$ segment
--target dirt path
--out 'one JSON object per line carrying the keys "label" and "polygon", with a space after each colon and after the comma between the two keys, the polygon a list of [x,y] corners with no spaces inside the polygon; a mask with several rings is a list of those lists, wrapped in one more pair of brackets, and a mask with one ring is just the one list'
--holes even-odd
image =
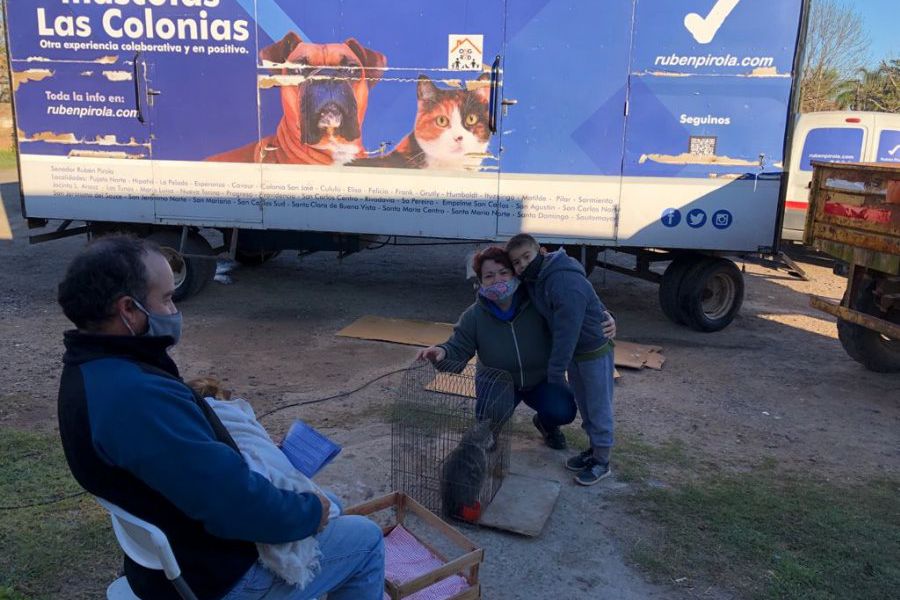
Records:
{"label": "dirt path", "polygon": [[[826,268],[806,265],[814,281],[806,283],[748,264],[746,302],[740,318],[724,332],[703,336],[667,322],[658,308],[653,284],[610,273],[592,276],[601,297],[617,314],[621,339],[663,345],[668,361],[662,371],[625,371],[617,388],[616,405],[619,432],[656,445],[676,439],[691,453],[720,468],[740,470],[772,457],[782,469],[807,472],[829,480],[850,481],[897,471],[900,464],[900,406],[896,378],[866,372],[842,352],[831,320],[807,307],[807,292],[839,298],[844,283]],[[471,289],[464,279],[463,264],[469,245],[420,248],[387,248],[352,256],[339,263],[331,252],[302,258],[284,255],[261,268],[235,271],[233,285],[212,284],[202,295],[179,306],[186,316],[183,343],[172,353],[186,377],[211,374],[252,400],[258,411],[353,389],[384,373],[404,366],[414,357],[414,348],[334,337],[335,332],[364,314],[453,322],[472,299]],[[632,598],[676,598],[686,592],[649,584],[623,560],[623,549],[607,523],[624,517],[623,484],[614,480],[587,490],[575,489],[558,465],[562,455],[522,440],[513,465],[565,481],[562,495],[547,529],[538,540],[526,540],[484,530],[471,532],[489,552],[483,574],[487,598],[599,597]],[[68,260],[85,241],[80,237],[29,247],[16,200],[7,185],[2,190],[16,239],[0,246],[0,425],[45,430],[55,429],[55,399],[61,352],[61,332],[69,326],[55,304],[55,287]],[[388,378],[342,400],[279,412],[265,423],[278,436],[294,418],[308,419],[345,445],[344,452],[327,471],[324,479],[351,503],[390,489],[390,428],[383,419],[396,379]]]}

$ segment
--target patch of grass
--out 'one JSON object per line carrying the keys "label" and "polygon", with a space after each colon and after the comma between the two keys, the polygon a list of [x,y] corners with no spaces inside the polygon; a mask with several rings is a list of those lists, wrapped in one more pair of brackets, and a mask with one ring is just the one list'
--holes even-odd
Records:
{"label": "patch of grass", "polygon": [[[880,599],[894,598],[900,586],[900,510],[896,510],[900,489],[899,480],[878,480],[848,488],[780,472],[776,459],[766,458],[751,472],[726,474],[701,468],[682,441],[674,437],[660,445],[650,445],[629,432],[619,432],[613,454],[613,469],[617,479],[636,483],[629,502],[640,518],[655,525],[655,533],[633,547],[630,557],[646,571],[670,582],[682,579],[713,582],[742,598],[808,600]],[[582,451],[590,445],[583,431],[572,426],[564,428],[570,447]],[[653,474],[671,472],[674,466],[682,476],[667,478],[667,486],[648,485]]]}
{"label": "patch of grass", "polygon": [[[105,512],[87,495],[80,495],[49,504],[40,503],[80,492],[80,488],[69,473],[57,436],[53,434],[37,434],[0,427],[0,482],[0,561],[0,600],[21,600],[25,598],[95,598],[102,594],[101,590],[115,577],[121,558]],[[23,505],[35,505],[22,508],[9,508]]]}
{"label": "patch of grass", "polygon": [[[611,462],[615,476],[619,480],[629,482],[640,482],[650,477],[654,465],[678,466],[684,468],[689,467],[692,463],[682,440],[673,437],[657,447],[647,443],[626,432],[617,434]],[[581,427],[569,426],[563,429],[570,447],[580,452],[590,447],[587,437]]]}
{"label": "patch of grass", "polygon": [[[0,149],[0,169],[12,168],[16,168],[18,159],[16,150],[11,149]],[[1,595],[0,599],[2,599]]]}
{"label": "patch of grass", "polygon": [[892,598],[900,587],[900,513],[897,509],[900,481],[877,480],[850,489],[783,474],[765,466],[750,473],[719,476],[666,489],[646,489],[638,492],[633,500],[641,518],[649,517],[661,526],[659,535],[635,547],[631,558],[647,570],[672,581],[682,578],[712,581],[747,598],[807,600]]}

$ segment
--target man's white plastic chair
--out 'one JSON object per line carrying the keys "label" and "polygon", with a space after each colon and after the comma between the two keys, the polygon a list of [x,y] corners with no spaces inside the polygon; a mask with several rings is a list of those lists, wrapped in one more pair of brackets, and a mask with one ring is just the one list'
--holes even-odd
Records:
{"label": "man's white plastic chair", "polygon": [[[153,525],[133,515],[121,508],[99,497],[95,497],[99,504],[110,513],[114,532],[122,549],[134,562],[148,569],[162,570],[184,600],[198,600],[182,577],[181,572],[167,538],[162,531]],[[139,600],[130,587],[125,577],[120,577],[107,588],[107,600]]]}

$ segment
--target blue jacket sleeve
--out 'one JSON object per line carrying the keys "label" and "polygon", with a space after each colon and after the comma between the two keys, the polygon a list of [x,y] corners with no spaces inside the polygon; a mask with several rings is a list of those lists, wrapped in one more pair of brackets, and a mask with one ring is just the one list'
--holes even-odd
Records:
{"label": "blue jacket sleeve", "polygon": [[548,381],[554,383],[565,383],[565,374],[573,358],[585,317],[588,300],[581,285],[586,281],[583,275],[573,272],[564,272],[552,274],[546,282],[546,292],[552,312],[552,345],[547,374]]}
{"label": "blue jacket sleeve", "polygon": [[315,494],[300,494],[276,488],[264,477],[250,470],[238,452],[216,439],[211,426],[187,389],[178,382],[155,376],[146,376],[138,379],[128,398],[110,397],[109,393],[88,394],[93,442],[98,452],[111,464],[125,469],[165,497],[188,516],[203,523],[208,532],[221,538],[273,544],[294,541],[316,534],[323,506]]}

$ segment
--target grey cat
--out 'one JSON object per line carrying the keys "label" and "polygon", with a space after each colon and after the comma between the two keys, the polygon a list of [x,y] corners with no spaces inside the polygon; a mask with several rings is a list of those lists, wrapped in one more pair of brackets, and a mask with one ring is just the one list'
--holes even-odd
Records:
{"label": "grey cat", "polygon": [[490,421],[481,421],[463,434],[457,447],[448,454],[443,463],[440,485],[443,513],[445,517],[459,518],[469,521],[477,521],[481,508],[479,500],[482,485],[487,474],[488,452],[495,447]]}

